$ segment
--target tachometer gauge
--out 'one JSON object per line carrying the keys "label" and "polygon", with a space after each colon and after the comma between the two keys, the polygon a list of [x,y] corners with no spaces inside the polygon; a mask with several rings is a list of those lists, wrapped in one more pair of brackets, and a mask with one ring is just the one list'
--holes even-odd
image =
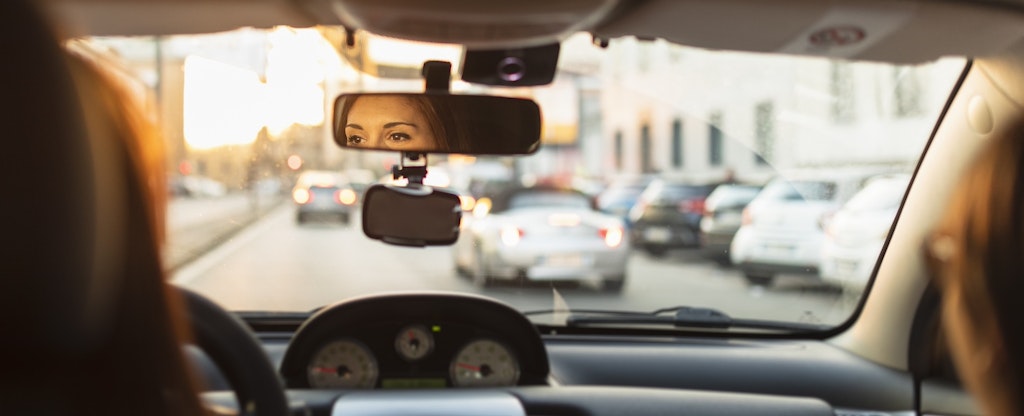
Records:
{"label": "tachometer gauge", "polygon": [[431,333],[425,327],[418,325],[403,328],[396,337],[395,346],[397,353],[404,359],[410,361],[415,361],[420,359],[432,352],[434,345],[434,339]]}
{"label": "tachometer gauge", "polygon": [[460,350],[451,363],[450,372],[453,385],[467,387],[514,386],[518,380],[520,372],[519,365],[513,353],[504,345],[496,341],[488,339],[479,339],[469,343]]}
{"label": "tachometer gauge", "polygon": [[315,353],[308,367],[308,380],[311,387],[316,388],[374,388],[379,374],[376,359],[370,350],[361,343],[352,339],[340,339],[327,344]]}

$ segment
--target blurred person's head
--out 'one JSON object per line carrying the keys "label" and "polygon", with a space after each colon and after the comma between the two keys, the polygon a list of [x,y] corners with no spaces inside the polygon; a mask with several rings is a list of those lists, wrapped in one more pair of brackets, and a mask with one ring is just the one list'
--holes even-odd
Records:
{"label": "blurred person's head", "polygon": [[968,390],[977,398],[985,414],[998,415],[1020,414],[1024,400],[1024,355],[1024,304],[1019,298],[1024,291],[1024,168],[1024,121],[1019,121],[1002,134],[995,136],[981,152],[957,185],[953,198],[936,232],[928,241],[929,260],[942,295],[942,323],[957,371]]}
{"label": "blurred person's head", "polygon": [[1,330],[8,335],[3,348],[11,358],[0,375],[0,413],[189,415],[204,413],[181,349],[187,332],[178,300],[165,282],[160,253],[164,185],[158,162],[162,143],[123,85],[83,58],[68,54],[32,0],[0,1],[0,37],[5,43],[5,64],[0,67],[0,98],[7,100],[0,115],[8,138],[0,168],[5,192],[3,245],[0,296]]}

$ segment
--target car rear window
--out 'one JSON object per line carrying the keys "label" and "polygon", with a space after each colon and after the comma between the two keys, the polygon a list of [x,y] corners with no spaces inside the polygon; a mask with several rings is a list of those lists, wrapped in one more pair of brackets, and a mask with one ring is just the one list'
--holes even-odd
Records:
{"label": "car rear window", "polygon": [[909,183],[909,177],[905,178],[893,178],[881,179],[869,182],[868,185],[847,202],[845,208],[850,210],[861,211],[892,209],[897,208],[902,200]]}
{"label": "car rear window", "polygon": [[708,208],[719,205],[726,206],[741,205],[749,202],[760,193],[761,187],[757,186],[735,185],[723,185],[715,189],[707,199]]}
{"label": "car rear window", "polygon": [[579,194],[564,192],[554,192],[547,191],[543,192],[524,192],[518,193],[512,196],[509,201],[508,209],[543,207],[574,208],[580,208],[585,209],[590,207],[590,201],[584,196]]}
{"label": "car rear window", "polygon": [[758,197],[762,199],[780,201],[830,201],[834,199],[836,195],[836,183],[829,181],[814,181],[799,180],[795,181],[776,181],[768,185]]}
{"label": "car rear window", "polygon": [[680,184],[657,181],[648,186],[641,197],[647,200],[668,200],[677,201],[690,198],[699,197],[706,197],[711,191],[712,187],[704,185]]}

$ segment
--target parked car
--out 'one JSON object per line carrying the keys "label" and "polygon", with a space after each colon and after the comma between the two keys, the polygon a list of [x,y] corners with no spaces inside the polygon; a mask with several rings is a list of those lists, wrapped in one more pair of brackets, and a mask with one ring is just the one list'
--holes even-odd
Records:
{"label": "parked car", "polygon": [[493,197],[478,200],[473,219],[469,219],[453,251],[456,269],[469,276],[482,287],[496,280],[561,281],[590,281],[609,291],[621,291],[626,280],[626,263],[629,247],[622,221],[615,217],[596,211],[587,196],[579,191],[549,187],[512,188]]}
{"label": "parked car", "polygon": [[701,245],[707,256],[723,265],[731,264],[729,257],[729,249],[736,233],[742,224],[743,211],[762,189],[761,185],[737,184],[723,184],[715,188],[705,201],[705,209],[700,224],[700,231]]}
{"label": "parked car", "polygon": [[196,198],[218,198],[227,195],[227,187],[222,183],[210,178],[198,175],[176,176],[168,181],[170,195]]}
{"label": "parked car", "polygon": [[368,187],[376,182],[376,176],[372,171],[365,169],[348,169],[342,172],[349,185],[356,191],[357,195],[361,198],[363,194]]}
{"label": "parked car", "polygon": [[821,252],[819,272],[823,281],[842,287],[846,291],[857,293],[863,290],[872,273],[880,253],[887,238],[910,181],[910,174],[894,174],[871,178],[864,187],[825,223],[825,237]]}
{"label": "parked car", "polygon": [[350,221],[352,215],[359,207],[359,193],[348,181],[346,177],[340,173],[327,171],[306,171],[300,175],[292,192],[292,197],[297,207],[296,216],[296,222],[302,224],[312,219],[334,219],[346,224]]}
{"label": "parked car", "polygon": [[629,219],[629,213],[639,198],[644,189],[649,185],[653,178],[646,176],[632,178],[623,178],[612,181],[610,185],[596,197],[596,201],[597,209],[608,214],[617,216],[623,219],[627,227],[630,226]]}
{"label": "parked car", "polygon": [[815,174],[810,176],[779,177],[771,181],[748,205],[742,214],[742,223],[733,240],[730,249],[730,259],[735,266],[740,269],[749,283],[757,285],[770,285],[778,273],[817,275],[824,235],[821,222],[833,213],[860,188],[865,178],[864,174],[836,175],[826,176]]}
{"label": "parked car", "polygon": [[634,246],[641,249],[654,256],[662,256],[670,249],[675,248],[696,247],[700,246],[700,223],[704,210],[706,199],[713,189],[714,185],[679,182],[667,179],[656,179],[647,186],[629,213],[631,226],[630,233]]}

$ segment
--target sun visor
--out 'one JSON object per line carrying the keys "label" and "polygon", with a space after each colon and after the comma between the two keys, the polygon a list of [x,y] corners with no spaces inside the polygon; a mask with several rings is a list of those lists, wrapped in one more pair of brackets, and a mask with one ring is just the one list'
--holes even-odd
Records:
{"label": "sun visor", "polygon": [[558,41],[577,31],[587,29],[602,19],[614,8],[616,0],[568,0],[564,1],[522,0],[513,2],[432,0],[332,0],[333,10],[346,27],[359,29],[386,36],[430,42],[461,44],[471,48],[498,48],[508,46],[535,46]]}

